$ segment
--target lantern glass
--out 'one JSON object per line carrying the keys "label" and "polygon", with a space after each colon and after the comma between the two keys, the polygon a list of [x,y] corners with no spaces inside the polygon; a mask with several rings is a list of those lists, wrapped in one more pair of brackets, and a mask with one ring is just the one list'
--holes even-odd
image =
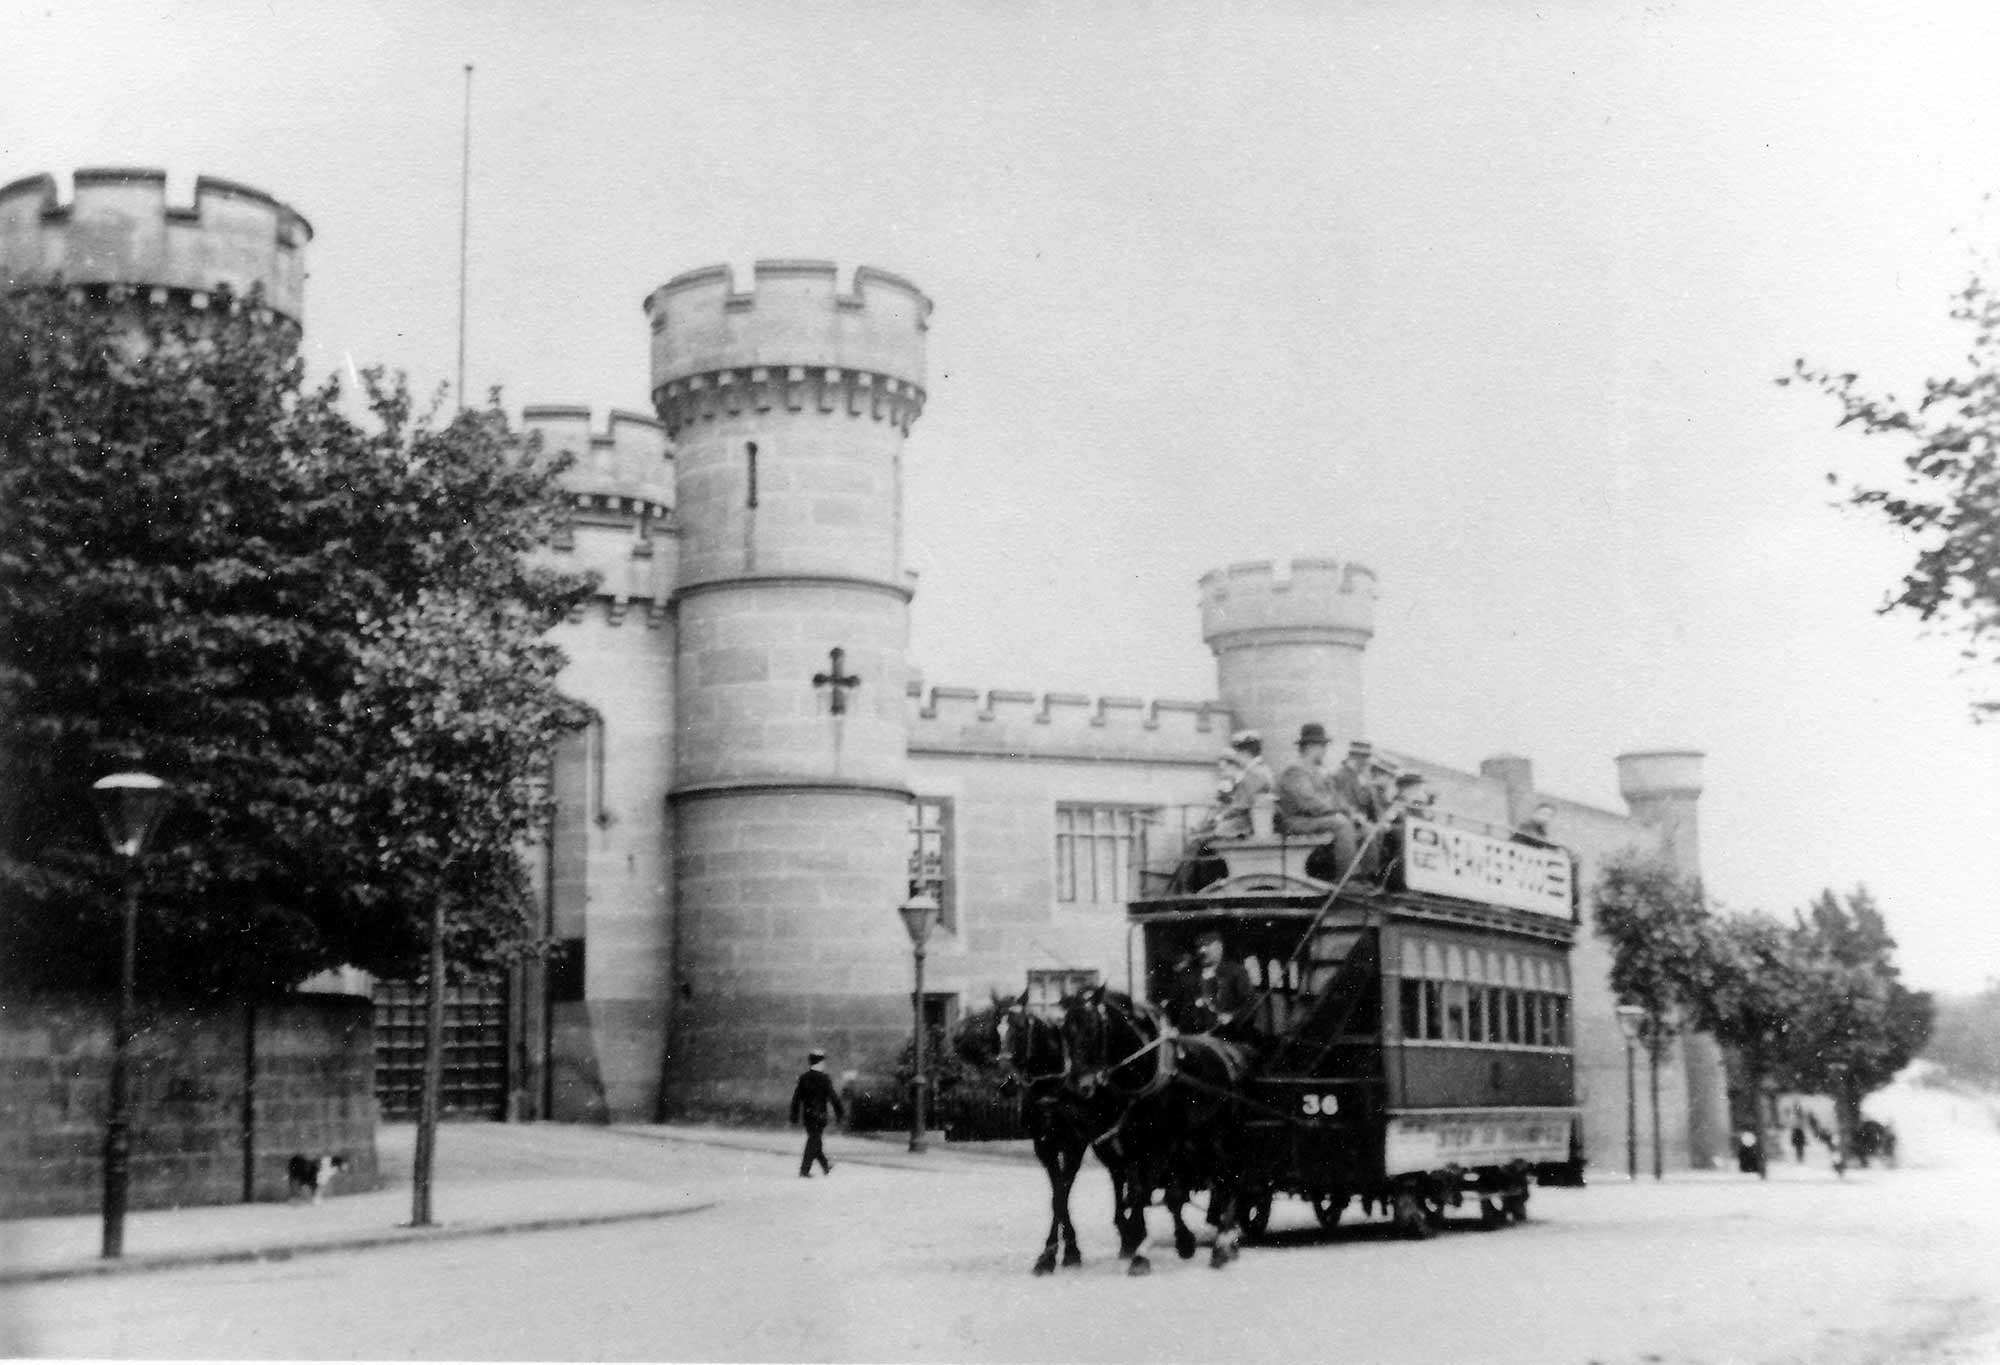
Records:
{"label": "lantern glass", "polygon": [[921,893],[911,897],[899,907],[899,914],[914,946],[921,947],[925,944],[939,915],[940,908],[938,902],[930,896]]}
{"label": "lantern glass", "polygon": [[93,784],[92,792],[106,837],[113,851],[122,857],[133,858],[143,852],[165,809],[169,788],[161,779],[142,772],[123,772],[108,776]]}
{"label": "lantern glass", "polygon": [[1616,1007],[1615,1011],[1623,1035],[1629,1041],[1636,1040],[1640,1035],[1642,1025],[1645,1018],[1645,1010],[1638,1005],[1623,1004]]}

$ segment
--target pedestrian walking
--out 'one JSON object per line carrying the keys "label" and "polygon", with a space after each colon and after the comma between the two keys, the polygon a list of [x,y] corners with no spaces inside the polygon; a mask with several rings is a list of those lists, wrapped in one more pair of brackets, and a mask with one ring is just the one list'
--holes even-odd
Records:
{"label": "pedestrian walking", "polygon": [[1803,1164],[1807,1143],[1807,1136],[1803,1127],[1795,1122],[1790,1131],[1790,1142],[1795,1152],[1795,1162]]}
{"label": "pedestrian walking", "polygon": [[830,1174],[831,1164],[823,1150],[823,1133],[826,1126],[829,1106],[835,1118],[844,1120],[844,1107],[825,1068],[826,1052],[814,1048],[808,1054],[808,1068],[798,1079],[790,1105],[790,1123],[803,1123],[807,1134],[799,1174],[801,1178],[810,1178],[812,1165],[817,1162],[824,1173]]}

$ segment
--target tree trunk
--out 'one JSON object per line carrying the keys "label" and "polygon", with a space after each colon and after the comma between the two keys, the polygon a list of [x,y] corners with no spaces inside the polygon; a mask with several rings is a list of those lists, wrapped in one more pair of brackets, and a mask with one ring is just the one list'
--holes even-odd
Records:
{"label": "tree trunk", "polygon": [[244,1083],[241,1116],[242,1202],[253,1203],[256,1198],[255,1170],[256,1164],[256,1099],[258,1080],[258,1058],[256,1040],[258,1012],[254,999],[246,1001],[244,1008]]}
{"label": "tree trunk", "polygon": [[1656,1044],[1648,1048],[1649,1064],[1649,1084],[1652,1137],[1652,1172],[1656,1181],[1663,1179],[1663,1158],[1661,1138],[1660,1097],[1660,1046]]}
{"label": "tree trunk", "polygon": [[436,1135],[441,1099],[445,975],[444,968],[444,909],[442,896],[433,902],[429,954],[424,1069],[414,1156],[412,1227],[432,1226],[431,1191]]}

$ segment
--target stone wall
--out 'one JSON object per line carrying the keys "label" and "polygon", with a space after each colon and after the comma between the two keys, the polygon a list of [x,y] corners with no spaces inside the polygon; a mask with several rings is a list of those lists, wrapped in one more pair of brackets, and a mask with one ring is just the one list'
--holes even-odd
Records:
{"label": "stone wall", "polygon": [[[101,1208],[103,1145],[108,1108],[113,1006],[108,999],[43,998],[0,1005],[0,1218],[95,1212]],[[130,1206],[136,1209],[241,1202],[247,1018],[242,1006],[199,1007],[141,1000],[136,1039],[128,1058],[133,1106]],[[287,1160],[295,1153],[342,1153],[352,1164],[333,1194],[377,1188],[372,1007],[367,998],[309,993],[262,1005],[255,1011],[255,1197],[261,1201],[287,1198]]]}

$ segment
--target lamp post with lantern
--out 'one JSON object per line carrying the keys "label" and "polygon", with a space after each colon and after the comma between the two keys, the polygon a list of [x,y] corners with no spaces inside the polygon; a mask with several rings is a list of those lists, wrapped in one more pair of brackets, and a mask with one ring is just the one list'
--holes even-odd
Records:
{"label": "lamp post with lantern", "polygon": [[923,1006],[924,996],[924,966],[927,940],[940,912],[939,902],[927,894],[919,891],[910,896],[898,910],[913,946],[914,970],[913,1009],[914,1041],[911,1132],[908,1150],[915,1153],[924,1151],[926,1146],[926,1031]]}
{"label": "lamp post with lantern", "polygon": [[142,772],[120,772],[94,782],[92,792],[107,839],[114,853],[123,860],[123,912],[119,993],[115,1005],[107,1126],[103,1158],[102,1259],[122,1258],[124,1225],[128,1198],[130,1151],[130,1106],[128,1052],[132,1036],[136,971],[136,925],[139,887],[138,860],[164,812],[169,789],[163,780]]}
{"label": "lamp post with lantern", "polygon": [[1636,1091],[1635,1051],[1646,1012],[1641,1006],[1630,1004],[1619,1004],[1615,1011],[1626,1046],[1628,1144],[1628,1177],[1636,1183],[1637,1176]]}

